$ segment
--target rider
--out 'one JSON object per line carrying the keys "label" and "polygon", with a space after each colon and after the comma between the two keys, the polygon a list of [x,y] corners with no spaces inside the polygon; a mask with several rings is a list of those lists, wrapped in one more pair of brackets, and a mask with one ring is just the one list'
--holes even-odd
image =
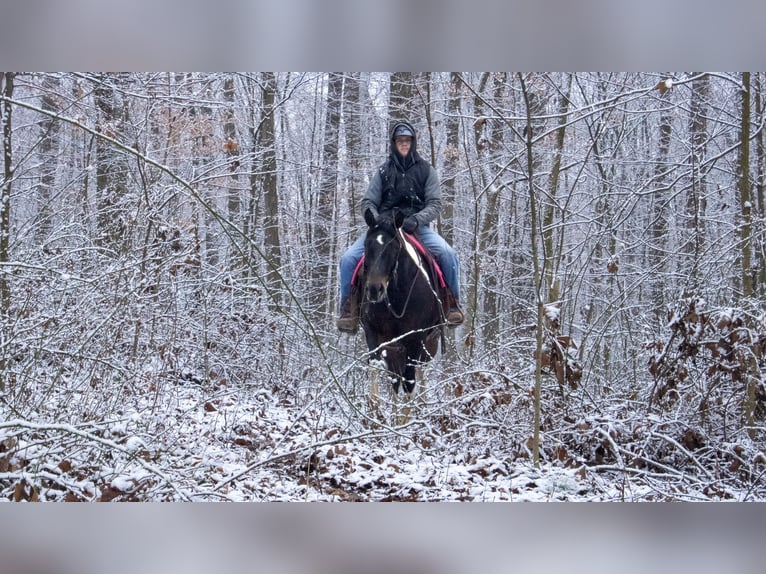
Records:
{"label": "rider", "polygon": [[[409,122],[400,121],[395,124],[391,132],[390,153],[387,160],[374,173],[361,203],[361,212],[371,209],[376,218],[397,208],[406,215],[403,225],[404,231],[414,235],[433,255],[441,268],[451,294],[446,319],[448,326],[454,327],[464,322],[464,316],[459,304],[459,264],[455,251],[429,224],[438,217],[441,207],[441,194],[439,181],[435,169],[417,153],[415,130]],[[354,333],[357,329],[359,310],[356,289],[352,289],[351,281],[354,270],[364,253],[364,233],[346,251],[340,261],[340,293],[341,297],[340,314],[335,323],[340,331]]]}

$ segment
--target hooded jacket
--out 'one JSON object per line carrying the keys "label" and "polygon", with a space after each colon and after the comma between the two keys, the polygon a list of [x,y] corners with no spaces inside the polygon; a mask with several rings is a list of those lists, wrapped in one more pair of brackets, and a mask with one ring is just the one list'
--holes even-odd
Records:
{"label": "hooded jacket", "polygon": [[[418,226],[425,226],[438,217],[441,207],[441,196],[438,176],[434,168],[418,154],[416,133],[412,125],[406,122],[396,122],[392,128],[390,134],[390,150],[388,158],[374,173],[361,203],[362,214],[369,207],[376,217],[381,213],[390,212],[394,207],[400,210],[407,216],[414,216],[418,222]],[[411,147],[406,157],[401,157],[397,151],[393,135],[400,125],[408,127],[413,134]]]}

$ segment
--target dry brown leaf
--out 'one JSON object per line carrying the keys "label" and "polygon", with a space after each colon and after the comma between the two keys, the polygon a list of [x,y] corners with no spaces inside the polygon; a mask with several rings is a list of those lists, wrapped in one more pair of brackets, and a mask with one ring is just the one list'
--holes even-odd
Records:
{"label": "dry brown leaf", "polygon": [[671,79],[666,79],[659,82],[655,87],[661,94],[665,94],[669,90],[672,88],[673,83]]}
{"label": "dry brown leaf", "polygon": [[17,502],[25,501],[30,502],[39,502],[39,496],[35,487],[27,482],[26,479],[22,479],[15,485],[14,489],[13,500]]}

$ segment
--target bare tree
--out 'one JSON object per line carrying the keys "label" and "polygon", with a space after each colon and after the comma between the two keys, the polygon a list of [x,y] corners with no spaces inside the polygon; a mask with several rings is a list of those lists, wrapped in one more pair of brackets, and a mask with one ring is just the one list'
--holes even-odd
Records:
{"label": "bare tree", "polygon": [[690,261],[689,265],[691,281],[690,291],[695,292],[699,286],[699,268],[700,258],[704,247],[707,192],[707,180],[706,173],[703,168],[706,159],[707,145],[709,137],[707,125],[708,121],[708,115],[707,111],[710,94],[710,77],[706,74],[695,74],[695,79],[692,81],[689,126],[691,149],[689,156],[691,172],[691,179],[686,202],[686,219],[684,227],[687,236],[682,240],[682,250]]}
{"label": "bare tree", "polygon": [[390,75],[390,85],[388,111],[388,117],[390,122],[403,121],[415,122],[416,101],[415,94],[415,75],[411,72],[397,72]]}
{"label": "bare tree", "polygon": [[455,240],[455,205],[458,194],[458,173],[460,169],[461,145],[460,131],[461,127],[461,108],[463,83],[459,73],[453,72],[449,75],[447,91],[447,115],[445,120],[446,142],[442,178],[442,211],[439,226],[440,233],[448,243],[453,244]]}
{"label": "bare tree", "polygon": [[[46,241],[52,229],[54,212],[52,201],[58,167],[58,154],[60,122],[50,115],[42,117],[40,127],[40,147],[41,171],[36,232],[41,242]],[[59,109],[60,80],[56,74],[43,74],[41,108],[54,115]]]}
{"label": "bare tree", "polygon": [[13,177],[13,158],[12,137],[13,131],[12,106],[9,100],[13,97],[15,73],[7,72],[0,75],[0,91],[5,99],[0,110],[2,114],[2,122],[3,180],[0,189],[0,320],[3,324],[0,329],[2,349],[0,349],[0,391],[4,391],[6,387],[6,375],[7,355],[6,342],[7,338],[6,327],[10,324],[11,290],[9,278],[9,271],[6,266],[11,261],[9,250],[11,227],[11,193]]}
{"label": "bare tree", "polygon": [[539,235],[537,211],[537,192],[535,188],[535,160],[533,148],[536,100],[531,96],[524,76],[520,73],[518,77],[526,110],[526,119],[524,131],[526,142],[526,181],[529,195],[530,207],[530,224],[531,234],[530,238],[534,271],[536,322],[535,368],[534,373],[535,382],[534,389],[533,461],[536,467],[540,464],[540,435],[542,415],[542,362],[543,352],[545,309],[542,290],[542,272],[539,257]]}
{"label": "bare tree", "polygon": [[[441,213],[437,223],[439,232],[449,244],[454,246],[456,241],[455,224],[455,207],[460,190],[459,178],[461,150],[461,107],[463,83],[459,73],[451,72],[447,84],[445,130],[446,141],[441,175],[442,203]],[[448,343],[442,349],[448,365],[454,364],[456,357],[455,351],[456,343],[454,330],[450,330],[445,338]],[[465,296],[461,304],[469,312],[468,322],[473,323],[472,310],[465,305]],[[467,262],[463,260],[461,265],[464,270]]]}
{"label": "bare tree", "polygon": [[[754,256],[756,260],[757,277],[755,289],[758,295],[762,296],[766,295],[766,209],[765,200],[766,178],[766,135],[761,128],[755,141],[756,148],[755,152],[756,156],[755,199],[755,205],[758,223],[757,230],[753,244],[758,247],[755,251]],[[763,126],[766,115],[764,93],[764,73],[756,73],[753,89],[755,101],[756,125]]]}
{"label": "bare tree", "polygon": [[[559,271],[562,255],[559,245],[563,244],[563,238],[564,229],[562,225],[556,234],[555,219],[557,212],[565,211],[560,206],[558,191],[560,180],[563,153],[571,94],[573,76],[569,74],[565,81],[564,91],[557,94],[558,104],[557,114],[558,120],[553,148],[553,155],[548,188],[548,198],[545,205],[542,224],[543,244],[546,262],[545,271],[545,282],[548,293],[547,300],[553,302],[558,301],[561,289]],[[559,219],[565,219],[562,212]]]}
{"label": "bare tree", "polygon": [[752,203],[750,179],[751,89],[751,77],[749,72],[742,73],[740,130],[738,168],[738,183],[740,214],[741,252],[741,277],[740,281],[742,297],[747,298],[751,297],[753,293],[753,271],[751,266],[752,256]]}
{"label": "bare tree", "polygon": [[238,184],[239,180],[240,162],[239,137],[235,112],[236,103],[235,98],[235,77],[228,77],[224,79],[223,98],[226,105],[223,115],[224,123],[223,127],[225,140],[224,145],[225,156],[228,162],[228,168],[233,187],[229,190],[227,206],[229,219],[237,224],[240,220],[241,202],[240,192]]}
{"label": "bare tree", "polygon": [[[128,169],[126,156],[103,138],[96,138],[96,219],[101,235],[99,239],[103,244],[122,252],[126,247],[126,226],[125,213],[122,208],[126,199],[131,196],[128,187]],[[99,74],[94,79],[96,84],[94,92],[98,112],[97,125],[98,131],[113,139],[121,139],[127,121],[127,106],[123,96],[122,90],[126,77],[122,75]]]}
{"label": "bare tree", "polygon": [[320,311],[329,314],[332,308],[333,297],[329,296],[332,291],[327,287],[336,284],[333,278],[336,245],[334,229],[334,216],[338,210],[338,184],[341,106],[344,89],[344,75],[340,73],[329,73],[327,83],[327,94],[322,151],[322,163],[315,212],[312,219],[314,227],[314,247],[316,251],[316,257],[312,266],[313,285],[311,286],[312,298],[317,308],[322,307]]}
{"label": "bare tree", "polygon": [[367,158],[369,154],[369,140],[364,136],[368,130],[365,126],[370,123],[368,105],[369,96],[366,83],[359,72],[353,72],[345,75],[345,82],[342,114],[344,118],[347,154],[348,154],[347,179],[346,186],[348,190],[347,209],[349,216],[348,224],[353,231],[358,222],[358,206],[364,191],[365,176],[370,168],[367,164]]}
{"label": "bare tree", "polygon": [[262,76],[263,119],[259,133],[258,147],[263,157],[261,166],[262,172],[261,184],[263,189],[264,207],[263,227],[264,231],[264,252],[266,256],[267,270],[267,282],[272,299],[277,306],[282,301],[280,273],[282,265],[280,230],[280,204],[278,186],[278,168],[276,150],[276,140],[275,125],[277,86],[275,73],[265,71]]}
{"label": "bare tree", "polygon": [[[245,203],[243,217],[243,234],[257,244],[258,240],[256,235],[260,228],[258,215],[260,206],[260,150],[261,124],[262,118],[260,105],[262,92],[258,78],[250,74],[245,77],[245,102],[247,118],[246,123],[246,131],[249,143],[247,158],[248,185],[245,195]],[[256,261],[255,254],[249,242],[246,248],[246,261],[251,262]],[[245,272],[248,276],[255,270],[252,265],[248,265]]]}
{"label": "bare tree", "polygon": [[669,98],[672,92],[672,84],[669,79],[663,79],[658,83],[659,101],[661,107],[659,120],[656,156],[651,184],[652,200],[652,210],[650,214],[648,260],[652,269],[652,274],[655,279],[652,283],[653,299],[653,306],[659,319],[666,303],[667,282],[661,278],[667,264],[670,246],[670,241],[668,235],[668,219],[670,211],[670,190],[667,186],[668,175],[671,169],[669,158],[671,144],[673,109]]}
{"label": "bare tree", "polygon": [[[474,140],[480,168],[482,202],[484,206],[479,225],[477,249],[481,255],[475,258],[476,264],[474,268],[476,275],[477,294],[481,294],[483,340],[489,349],[495,347],[500,328],[499,297],[499,275],[500,263],[498,259],[500,222],[501,216],[499,205],[503,189],[502,180],[495,166],[502,165],[501,158],[505,150],[503,130],[505,125],[501,118],[487,118],[503,99],[507,83],[506,74],[501,73],[495,74],[484,73],[481,78],[474,104],[474,110],[478,117],[474,124]],[[491,108],[484,102],[491,102]]]}

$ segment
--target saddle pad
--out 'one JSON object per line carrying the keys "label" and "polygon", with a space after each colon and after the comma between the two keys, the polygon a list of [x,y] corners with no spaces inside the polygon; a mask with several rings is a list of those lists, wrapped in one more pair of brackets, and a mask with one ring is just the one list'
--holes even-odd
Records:
{"label": "saddle pad", "polygon": [[417,248],[417,249],[433,267],[438,278],[440,287],[444,288],[446,285],[442,271],[436,259],[415,237],[415,236],[408,233],[404,233],[408,241]]}
{"label": "saddle pad", "polygon": [[352,285],[357,285],[358,281],[358,277],[359,271],[362,267],[365,258],[363,254],[353,271],[351,282]]}

